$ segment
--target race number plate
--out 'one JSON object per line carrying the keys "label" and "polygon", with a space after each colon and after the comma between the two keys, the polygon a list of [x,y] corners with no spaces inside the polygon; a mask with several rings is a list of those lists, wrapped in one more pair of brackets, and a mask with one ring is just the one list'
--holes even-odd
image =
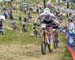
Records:
{"label": "race number plate", "polygon": [[46,28],[46,24],[41,24],[41,28]]}
{"label": "race number plate", "polygon": [[73,43],[73,39],[71,37],[69,40],[70,45],[71,44]]}

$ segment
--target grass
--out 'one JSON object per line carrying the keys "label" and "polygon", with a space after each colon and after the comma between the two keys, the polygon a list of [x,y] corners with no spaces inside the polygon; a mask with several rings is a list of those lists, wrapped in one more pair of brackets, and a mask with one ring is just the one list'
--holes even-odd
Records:
{"label": "grass", "polygon": [[0,44],[26,44],[37,43],[38,42],[38,38],[34,37],[30,35],[27,34],[29,33],[21,33],[14,31],[10,31],[12,30],[5,29],[5,35],[1,36],[0,34]]}
{"label": "grass", "polygon": [[63,55],[63,60],[72,60],[72,58],[71,54],[68,50],[67,47]]}
{"label": "grass", "polygon": [[51,2],[55,4],[56,2],[56,0],[51,0]]}

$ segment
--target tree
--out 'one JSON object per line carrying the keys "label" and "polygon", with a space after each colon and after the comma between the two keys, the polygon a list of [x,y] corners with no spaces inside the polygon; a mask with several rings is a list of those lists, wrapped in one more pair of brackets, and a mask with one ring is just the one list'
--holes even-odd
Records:
{"label": "tree", "polygon": [[67,0],[62,0],[65,1]]}
{"label": "tree", "polygon": [[46,7],[46,0],[43,0],[44,6],[45,9]]}
{"label": "tree", "polygon": [[14,0],[10,0],[12,1]]}
{"label": "tree", "polygon": [[69,8],[69,2],[67,2],[67,8]]}
{"label": "tree", "polygon": [[75,3],[75,0],[73,0],[73,3]]}

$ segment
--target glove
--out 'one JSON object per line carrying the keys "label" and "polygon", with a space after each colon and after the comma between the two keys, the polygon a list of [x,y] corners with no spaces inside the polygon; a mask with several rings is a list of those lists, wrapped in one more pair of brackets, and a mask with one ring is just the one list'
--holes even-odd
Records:
{"label": "glove", "polygon": [[34,25],[33,29],[36,29],[37,23],[34,23]]}
{"label": "glove", "polygon": [[34,29],[36,29],[35,25],[33,28]]}
{"label": "glove", "polygon": [[37,23],[34,23],[34,26],[37,26]]}

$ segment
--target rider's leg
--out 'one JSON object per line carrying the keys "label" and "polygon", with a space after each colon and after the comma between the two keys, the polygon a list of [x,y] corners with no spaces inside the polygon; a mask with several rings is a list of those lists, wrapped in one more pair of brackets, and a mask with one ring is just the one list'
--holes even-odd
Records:
{"label": "rider's leg", "polygon": [[50,40],[50,48],[53,49],[53,32],[52,28],[49,28]]}
{"label": "rider's leg", "polygon": [[50,40],[53,40],[53,29],[51,28],[49,28]]}
{"label": "rider's leg", "polygon": [[45,31],[46,42],[49,44],[50,44],[49,37],[48,38],[48,33],[49,32]]}

